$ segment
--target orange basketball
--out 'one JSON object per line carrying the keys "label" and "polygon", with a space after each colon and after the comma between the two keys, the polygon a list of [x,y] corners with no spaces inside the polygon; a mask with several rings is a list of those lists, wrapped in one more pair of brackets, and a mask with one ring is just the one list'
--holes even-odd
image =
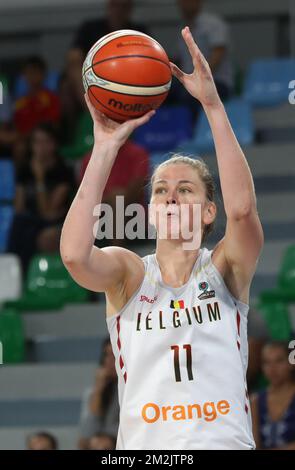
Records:
{"label": "orange basketball", "polygon": [[119,30],[103,37],[94,44],[88,53],[83,65],[83,84],[91,102],[97,109],[112,119],[121,122],[141,116],[152,109],[157,109],[163,102],[167,96],[171,85],[171,73],[168,56],[160,44],[149,36],[140,32],[131,30]]}

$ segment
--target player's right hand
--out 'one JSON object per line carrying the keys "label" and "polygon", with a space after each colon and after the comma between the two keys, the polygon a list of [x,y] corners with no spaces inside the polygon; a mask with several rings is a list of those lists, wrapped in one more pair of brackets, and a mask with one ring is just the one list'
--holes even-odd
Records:
{"label": "player's right hand", "polygon": [[120,148],[126,141],[135,129],[149,121],[151,117],[155,114],[155,110],[150,111],[143,116],[139,118],[129,120],[123,123],[119,123],[114,121],[99,111],[93,106],[88,97],[87,93],[85,93],[85,100],[94,123],[94,138],[95,144],[112,143],[116,145]]}

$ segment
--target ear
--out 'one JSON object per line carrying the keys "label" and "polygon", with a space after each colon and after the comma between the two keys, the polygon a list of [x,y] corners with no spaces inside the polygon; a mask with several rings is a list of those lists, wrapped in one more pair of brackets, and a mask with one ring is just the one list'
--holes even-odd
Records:
{"label": "ear", "polygon": [[209,225],[213,223],[216,217],[217,213],[217,208],[215,203],[213,202],[207,202],[203,213],[203,222],[205,225]]}

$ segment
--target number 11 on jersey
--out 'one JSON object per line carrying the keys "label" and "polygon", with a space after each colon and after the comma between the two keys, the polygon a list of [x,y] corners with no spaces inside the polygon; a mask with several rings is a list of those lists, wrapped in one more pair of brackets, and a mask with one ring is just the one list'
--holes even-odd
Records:
{"label": "number 11 on jersey", "polygon": [[[170,349],[174,351],[174,360],[175,378],[176,382],[181,382],[182,378],[181,377],[180,364],[179,357],[180,353],[180,349],[179,345],[174,345],[170,347],[172,348]],[[190,344],[186,344],[182,346],[184,347],[183,348],[186,352],[186,358],[187,374],[188,378],[190,381],[194,379],[192,369],[192,353],[191,346]]]}

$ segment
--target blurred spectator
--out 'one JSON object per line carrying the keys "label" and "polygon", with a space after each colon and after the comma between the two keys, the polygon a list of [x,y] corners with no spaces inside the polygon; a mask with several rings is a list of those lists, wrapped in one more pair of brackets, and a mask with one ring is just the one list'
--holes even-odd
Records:
{"label": "blurred spectator", "polygon": [[97,369],[94,387],[85,390],[82,400],[80,423],[80,438],[78,444],[79,449],[84,450],[89,448],[89,441],[91,437],[98,433],[107,434],[113,436],[117,436],[119,421],[119,404],[118,399],[117,376],[115,365],[115,361],[110,340],[107,338],[104,343],[99,368]]}
{"label": "blurred spectator", "polygon": [[46,76],[46,65],[42,58],[36,57],[27,58],[23,68],[23,74],[29,89],[28,95],[22,97],[17,100],[15,104],[15,109],[14,120],[17,131],[23,135],[28,135],[39,123],[48,122],[58,123],[60,116],[60,106],[58,97],[52,92],[44,88],[43,84]]}
{"label": "blurred spectator", "polygon": [[59,94],[61,106],[60,136],[62,145],[71,145],[74,139],[78,120],[85,107],[84,96],[84,91],[82,81],[82,66],[85,55],[81,50],[72,48],[67,53],[65,60],[65,67],[59,83]]}
{"label": "blurred spectator", "polygon": [[295,450],[295,390],[294,367],[289,361],[289,353],[288,344],[277,342],[270,342],[263,347],[262,360],[262,368],[265,376],[269,382],[269,386],[264,390],[252,396],[251,401],[254,437],[258,449],[285,450]]}
{"label": "blurred spectator", "polygon": [[251,392],[259,386],[262,379],[262,372],[261,365],[262,351],[264,346],[267,341],[271,340],[266,323],[262,315],[257,311],[252,308],[250,308],[248,316],[248,334],[249,356],[247,375],[248,390]]}
{"label": "blurred spectator", "polygon": [[11,156],[12,151],[12,147],[17,137],[16,131],[13,125],[13,108],[12,99],[10,95],[8,84],[8,80],[4,76],[0,76],[0,85],[2,89],[2,93],[3,103],[0,103],[0,156],[6,158]]}
{"label": "blurred spectator", "polygon": [[102,433],[97,433],[89,439],[89,450],[115,450],[116,444],[116,438],[110,435]]}
{"label": "blurred spectator", "polygon": [[71,161],[80,159],[87,152],[93,147],[93,121],[85,103],[84,94],[85,93],[82,80],[82,66],[84,58],[84,54],[80,49],[71,48],[67,53],[65,69],[60,82],[61,117],[60,132],[62,146],[61,151],[62,156]]}
{"label": "blurred spectator", "polygon": [[26,446],[28,451],[29,450],[58,450],[58,444],[57,440],[54,436],[49,433],[45,432],[38,432],[28,437]]}
{"label": "blurred spectator", "polygon": [[[224,20],[210,13],[206,13],[202,11],[204,0],[177,0],[183,20],[181,27],[189,26],[196,42],[209,64],[212,71],[217,89],[222,100],[226,100],[231,94],[233,90],[233,73],[230,55],[231,46],[228,28]],[[192,61],[182,37],[178,37],[178,51],[174,60],[184,72],[191,73],[193,69]],[[189,94],[174,80],[173,86],[174,88],[172,94],[179,94],[179,100],[184,100],[196,111],[194,106],[195,100],[191,99]]]}
{"label": "blurred spectator", "polygon": [[80,27],[74,40],[73,47],[81,49],[86,54],[95,42],[100,38],[116,30],[127,29],[137,30],[146,33],[146,29],[143,25],[135,23],[131,20],[134,0],[108,0],[106,7],[106,14],[104,18],[100,18],[84,22]]}
{"label": "blurred spectator", "polygon": [[49,123],[39,125],[32,134],[31,153],[29,161],[18,171],[15,206],[16,213],[10,235],[9,251],[18,254],[25,270],[32,255],[36,252],[43,252],[50,253],[59,251],[59,241],[62,224],[70,204],[70,199],[74,185],[74,180],[71,170],[67,168],[58,153],[58,143],[55,129]]}
{"label": "blurred spectator", "polygon": [[[104,191],[102,202],[111,206],[113,211],[113,226],[115,232],[116,208],[116,196],[124,196],[124,209],[130,204],[136,203],[145,206],[145,187],[149,174],[149,154],[143,147],[129,140],[120,148]],[[82,179],[90,159],[90,154],[87,154],[83,160],[81,169],[80,180]],[[124,240],[114,238],[111,243],[118,245],[124,245]]]}

